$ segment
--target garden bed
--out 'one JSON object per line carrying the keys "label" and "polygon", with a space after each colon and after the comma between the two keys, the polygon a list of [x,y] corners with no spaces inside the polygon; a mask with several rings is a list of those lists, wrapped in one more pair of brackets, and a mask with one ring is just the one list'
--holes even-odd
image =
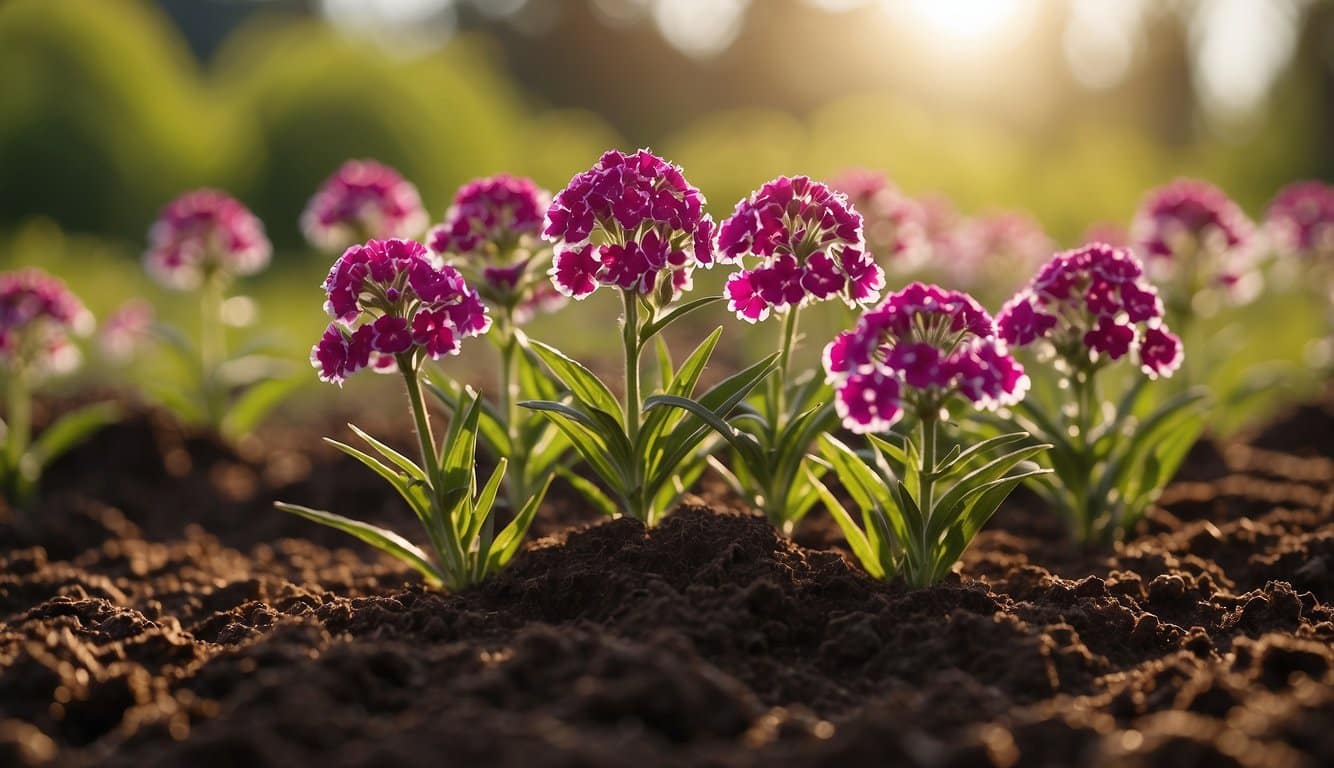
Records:
{"label": "garden bed", "polygon": [[786,541],[764,521],[695,498],[651,532],[632,520],[601,522],[558,486],[534,525],[535,542],[492,581],[458,596],[432,592],[404,567],[332,531],[271,509],[273,498],[294,499],[411,531],[411,515],[370,472],[330,451],[310,455],[310,435],[277,431],[236,451],[184,433],[159,414],[144,413],[105,431],[50,470],[46,500],[30,513],[0,521],[0,765],[343,765],[684,766],[1093,764],[1296,766],[1334,763],[1334,403],[1325,401],[1291,413],[1245,443],[1198,447],[1158,506],[1113,556],[1074,551],[1031,497],[1017,493],[967,551],[961,575],[934,589],[910,591],[869,580],[841,550],[836,526],[817,515]]}

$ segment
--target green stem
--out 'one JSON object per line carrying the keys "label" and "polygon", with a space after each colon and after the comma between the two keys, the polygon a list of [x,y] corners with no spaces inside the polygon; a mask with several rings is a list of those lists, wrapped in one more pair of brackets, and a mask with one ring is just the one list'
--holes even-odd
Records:
{"label": "green stem", "polygon": [[[921,448],[919,475],[920,492],[919,507],[923,517],[922,536],[922,552],[929,555],[936,550],[927,539],[927,533],[933,516],[935,472],[937,461],[937,438],[938,410],[927,414],[923,414],[919,421]],[[929,577],[930,564],[924,562],[916,575],[917,586],[925,586]]]}
{"label": "green stem", "polygon": [[[640,428],[642,404],[640,380],[640,364],[641,348],[639,336],[640,332],[639,301],[637,294],[631,290],[626,290],[622,292],[624,308],[623,340],[625,356],[625,391],[624,413],[627,436],[632,447],[637,444]],[[634,476],[631,483],[630,496],[627,500],[628,514],[652,526],[652,500],[645,497],[641,462],[636,459],[634,463]]]}
{"label": "green stem", "polygon": [[505,420],[504,426],[510,445],[510,465],[504,481],[507,489],[507,500],[512,510],[516,510],[526,499],[526,454],[529,446],[521,445],[518,425],[520,420],[518,402],[519,398],[517,368],[519,350],[518,339],[510,314],[505,312],[499,324],[501,363],[499,369],[498,392],[500,411]]}
{"label": "green stem", "polygon": [[7,429],[5,449],[7,474],[5,478],[7,499],[12,503],[20,503],[27,480],[24,476],[23,460],[31,440],[31,400],[26,374],[21,365],[16,365],[10,372],[6,388],[7,409],[5,419]]}
{"label": "green stem", "polygon": [[[786,411],[786,399],[791,356],[797,339],[799,307],[794,305],[784,314],[777,369],[768,379],[766,403],[769,426],[769,447],[774,450],[782,441],[782,436],[790,419]],[[795,523],[788,518],[788,494],[792,479],[770,475],[768,487],[762,487],[764,510],[767,516],[787,534],[792,532]]]}
{"label": "green stem", "polygon": [[202,390],[206,417],[210,425],[215,427],[220,424],[225,412],[226,387],[220,378],[220,370],[226,359],[226,338],[222,315],[222,308],[225,298],[225,279],[220,273],[206,276],[201,293],[200,354],[201,358]]}
{"label": "green stem", "polygon": [[[431,511],[432,517],[427,526],[448,586],[452,589],[466,585],[470,571],[462,543],[452,521],[446,518],[447,510],[442,508],[439,495],[442,490],[442,473],[417,366],[413,354],[409,352],[397,356],[396,360],[405,384],[416,429],[421,457],[426,475],[430,483]],[[461,418],[463,414],[456,414],[455,418]]]}
{"label": "green stem", "polygon": [[1095,443],[1092,438],[1093,422],[1098,409],[1094,370],[1084,370],[1071,374],[1070,383],[1075,402],[1074,427],[1077,432],[1078,448],[1077,464],[1079,469],[1077,478],[1071,478],[1068,492],[1074,495],[1079,539],[1086,543],[1094,540],[1097,535],[1097,520],[1100,515],[1099,501],[1089,497],[1088,489],[1095,463]]}

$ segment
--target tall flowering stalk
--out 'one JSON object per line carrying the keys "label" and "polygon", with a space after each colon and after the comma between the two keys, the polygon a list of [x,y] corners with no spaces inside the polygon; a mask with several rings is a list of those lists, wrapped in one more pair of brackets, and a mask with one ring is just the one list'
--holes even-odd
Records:
{"label": "tall flowering stalk", "polygon": [[834,424],[831,392],[817,376],[791,377],[790,362],[797,340],[800,309],[811,304],[837,298],[854,308],[876,302],[884,285],[884,273],[865,249],[862,218],[842,194],[805,177],[778,177],[738,203],[732,216],[723,222],[718,231],[718,260],[742,266],[726,282],[728,306],[742,320],[756,324],[773,315],[783,320],[775,373],[768,378],[765,394],[757,400],[755,417],[742,423],[732,442],[748,446],[734,452],[731,468],[713,460],[713,464],[738,492],[788,534],[818,498],[800,468],[813,438]]}
{"label": "tall flowering stalk", "polygon": [[492,511],[508,464],[503,458],[480,492],[476,484],[475,451],[480,415],[478,396],[466,392],[453,404],[454,416],[442,442],[437,445],[423,394],[422,369],[424,362],[458,354],[464,339],[486,333],[491,321],[479,296],[454,267],[438,265],[418,241],[377,239],[348,249],[334,264],[324,285],[331,322],[310,354],[321,380],[341,385],[347,376],[364,369],[398,373],[403,379],[418,439],[419,463],[408,458],[355,427],[351,427],[380,457],[327,438],[328,442],[363,463],[393,485],[421,520],[430,540],[430,555],[394,532],[332,513],[279,502],[276,507],[348,533],[396,557],[422,573],[429,583],[457,590],[477,582],[503,566],[514,556],[545,494],[545,485],[528,498],[509,525],[496,535]]}
{"label": "tall flowering stalk", "polygon": [[[556,246],[550,274],[555,287],[564,295],[581,300],[603,287],[620,292],[624,311],[621,337],[626,365],[622,400],[588,369],[548,345],[533,343],[536,354],[570,393],[569,401],[526,401],[520,405],[540,411],[562,431],[614,498],[609,498],[590,483],[578,483],[581,490],[610,515],[621,511],[651,526],[673,505],[704,465],[697,449],[715,427],[726,427],[725,420],[772,366],[772,357],[725,380],[695,399],[695,388],[722,330],[718,328],[675,371],[663,345],[660,357],[661,394],[647,398],[641,370],[642,351],[672,322],[722,299],[712,297],[675,305],[690,287],[693,269],[714,265],[713,221],[703,213],[704,195],[686,181],[681,169],[644,149],[630,155],[612,149],[555,196],[546,216],[542,235]],[[646,413],[645,408],[669,403],[685,409],[655,408]]]}
{"label": "tall flowering stalk", "polygon": [[85,438],[118,417],[118,410],[110,404],[91,405],[65,414],[33,440],[31,401],[34,388],[51,378],[72,372],[80,365],[81,355],[72,338],[92,332],[93,319],[80,300],[59,280],[35,268],[0,274],[0,376],[4,381],[5,409],[3,424],[3,452],[0,456],[0,493],[12,505],[30,502],[44,467]]}
{"label": "tall flowering stalk", "polygon": [[[1165,326],[1163,302],[1145,276],[1142,264],[1128,249],[1094,244],[1055,255],[1024,288],[1005,305],[997,320],[1001,338],[1014,347],[1033,347],[1060,380],[1055,399],[1029,398],[1014,410],[1017,423],[1053,447],[1050,453],[1058,484],[1033,486],[1051,505],[1065,513],[1075,537],[1086,543],[1109,545],[1121,531],[1135,522],[1168,482],[1204,427],[1200,392],[1188,391],[1167,400],[1149,415],[1140,413],[1147,382],[1172,375],[1183,362],[1183,343]],[[1100,385],[1102,373],[1123,359],[1136,362],[1141,374],[1113,404],[1105,400]]]}
{"label": "tall flowering stalk", "polygon": [[197,293],[201,309],[198,342],[167,325],[156,326],[161,337],[181,356],[195,379],[193,392],[182,392],[160,386],[153,388],[156,396],[186,419],[205,423],[232,435],[245,432],[292,389],[296,380],[278,377],[285,369],[280,362],[259,354],[229,355],[226,327],[227,294],[236,279],[258,273],[268,266],[272,251],[261,221],[237,200],[218,190],[203,189],[185,193],[165,206],[148,233],[149,246],[144,256],[144,266],[151,277],[168,289]]}
{"label": "tall flowering stalk", "polygon": [[405,180],[395,169],[372,160],[348,160],[324,182],[309,202],[300,219],[301,228],[308,241],[318,250],[335,253],[370,239],[410,238],[419,236],[428,224],[428,217],[415,186]]}
{"label": "tall flowering stalk", "polygon": [[[557,470],[570,445],[549,421],[532,412],[519,410],[518,402],[524,397],[555,399],[559,393],[541,372],[521,327],[540,313],[554,312],[568,301],[547,279],[553,250],[540,236],[551,195],[529,179],[502,174],[469,182],[458,191],[442,223],[431,230],[426,240],[432,252],[456,268],[474,285],[495,320],[488,336],[501,354],[496,408],[483,404],[481,438],[493,456],[508,458],[510,465],[505,484],[505,496],[512,508],[521,506],[533,490]],[[447,404],[455,400],[459,386],[442,378],[435,378],[435,390]]]}
{"label": "tall flowering stalk", "polygon": [[1220,189],[1206,182],[1190,179],[1179,179],[1147,193],[1131,226],[1131,239],[1146,261],[1150,274],[1165,290],[1166,315],[1183,329],[1193,316],[1212,312],[1219,296],[1232,303],[1243,303],[1257,295],[1261,280],[1257,267],[1253,225],[1239,206]]}
{"label": "tall flowering stalk", "polygon": [[[900,578],[913,587],[928,586],[944,578],[974,536],[1018,483],[1047,472],[1028,461],[1049,445],[1024,445],[992,458],[991,452],[1027,441],[1027,432],[1005,434],[965,447],[957,441],[949,451],[942,450],[941,435],[957,408],[990,410],[1022,401],[1030,383],[1023,369],[997,337],[992,318],[969,295],[915,282],[862,315],[853,329],[840,334],[824,350],[824,367],[835,390],[837,412],[845,428],[868,437],[872,448],[869,460],[829,434],[820,436],[821,452],[861,511],[861,526],[811,470],[806,474],[843,531],[855,555],[874,577]],[[915,437],[890,435],[888,431],[907,414],[916,424]]]}
{"label": "tall flowering stalk", "polygon": [[1264,219],[1265,236],[1288,275],[1300,275],[1301,286],[1323,300],[1326,308],[1327,333],[1324,339],[1310,348],[1318,365],[1328,368],[1334,359],[1334,186],[1320,181],[1303,181],[1290,184],[1279,191],[1268,207]]}

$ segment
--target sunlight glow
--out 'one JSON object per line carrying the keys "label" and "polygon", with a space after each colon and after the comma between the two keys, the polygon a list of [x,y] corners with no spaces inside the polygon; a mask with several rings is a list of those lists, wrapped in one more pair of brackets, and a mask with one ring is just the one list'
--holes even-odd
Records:
{"label": "sunlight glow", "polygon": [[924,35],[934,40],[957,45],[988,46],[1017,38],[1024,32],[1037,4],[1023,0],[884,0],[884,7],[894,16],[921,28]]}

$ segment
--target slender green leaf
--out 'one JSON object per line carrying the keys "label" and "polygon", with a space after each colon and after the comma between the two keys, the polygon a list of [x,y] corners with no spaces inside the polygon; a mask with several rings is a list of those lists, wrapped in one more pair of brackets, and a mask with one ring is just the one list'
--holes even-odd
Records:
{"label": "slender green leaf", "polygon": [[29,448],[28,455],[36,468],[40,470],[103,428],[119,420],[123,414],[121,408],[113,403],[98,403],[75,410],[64,415],[42,431]]}
{"label": "slender green leaf", "polygon": [[886,574],[885,564],[881,562],[877,552],[873,550],[865,534],[840,502],[822,481],[813,475],[809,467],[805,467],[806,480],[815,490],[818,496],[837,523],[853,553],[866,571],[874,578],[883,579]]}
{"label": "slender green leaf", "polygon": [[576,399],[587,405],[590,410],[595,409],[603,411],[615,418],[622,431],[625,427],[620,405],[608,387],[595,376],[590,370],[553,347],[539,342],[532,342],[533,349],[543,362],[570,391]]}
{"label": "slender green leaf", "polygon": [[510,562],[517,552],[533,521],[539,508],[549,489],[551,480],[549,476],[538,492],[528,499],[515,517],[496,537],[487,558],[484,575],[498,571]]}
{"label": "slender green leaf", "polygon": [[601,513],[608,517],[615,517],[620,514],[620,507],[595,484],[586,478],[577,474],[569,469],[563,467],[557,470],[557,474],[561,477]]}
{"label": "slender green leaf", "polygon": [[222,431],[229,436],[238,437],[247,434],[256,428],[276,407],[307,383],[305,377],[287,377],[260,382],[246,390],[235,402],[228,411],[222,422]]}
{"label": "slender green leaf", "polygon": [[712,296],[690,301],[677,307],[665,315],[646,325],[640,331],[639,342],[641,346],[675,322],[701,309],[724,301],[725,297],[721,296]]}
{"label": "slender green leaf", "polygon": [[397,451],[380,441],[350,422],[348,426],[356,435],[373,448],[383,457],[410,477],[422,482],[427,482],[427,477],[424,470],[411,460]]}
{"label": "slender green leaf", "polygon": [[430,561],[426,553],[393,531],[324,511],[282,502],[275,502],[276,508],[344,532],[397,558],[421,573],[432,586],[440,586],[444,580],[438,569]]}

